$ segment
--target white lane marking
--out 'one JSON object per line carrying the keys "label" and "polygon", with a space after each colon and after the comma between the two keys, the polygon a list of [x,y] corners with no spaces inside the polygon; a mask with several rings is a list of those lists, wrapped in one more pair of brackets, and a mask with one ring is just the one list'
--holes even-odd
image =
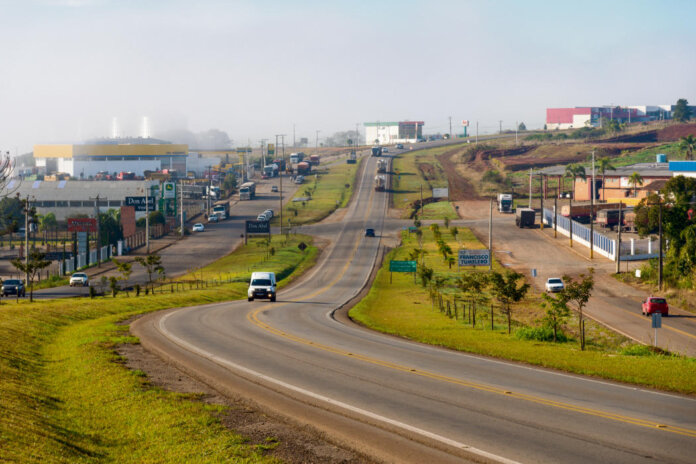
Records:
{"label": "white lane marking", "polygon": [[180,346],[219,365],[243,372],[257,378],[309,397],[393,426],[408,431],[453,447],[458,448],[479,456],[505,464],[521,464],[517,461],[508,459],[422,429],[371,412],[279,380],[232,362],[189,343],[178,337],[165,328],[165,322],[172,315],[187,308],[182,309],[168,313],[161,318],[158,323],[158,330],[168,338]]}

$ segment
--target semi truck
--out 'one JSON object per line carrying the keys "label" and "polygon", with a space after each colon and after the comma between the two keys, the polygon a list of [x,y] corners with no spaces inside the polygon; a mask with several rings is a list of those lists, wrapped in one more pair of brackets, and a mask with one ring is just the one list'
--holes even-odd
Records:
{"label": "semi truck", "polygon": [[377,171],[380,173],[386,173],[387,165],[387,161],[383,159],[379,159],[377,163]]}
{"label": "semi truck", "polygon": [[242,184],[239,190],[240,200],[251,200],[255,198],[256,190],[256,184],[253,182],[247,182]]}
{"label": "semi truck", "polygon": [[596,223],[601,226],[612,230],[619,224],[623,225],[628,218],[629,213],[631,213],[631,227],[633,227],[635,220],[635,215],[633,214],[633,208],[623,208],[621,209],[604,209],[597,212]]}
{"label": "semi truck", "polygon": [[299,152],[295,153],[291,153],[290,158],[290,163],[292,164],[296,164],[302,162],[305,156],[306,155],[302,152]]}
{"label": "semi truck", "polygon": [[521,228],[528,227],[530,228],[534,226],[536,213],[534,209],[528,208],[517,208],[516,212],[515,221],[517,227]]}
{"label": "semi truck", "polygon": [[226,201],[222,202],[219,202],[214,205],[213,210],[213,214],[218,215],[220,220],[225,220],[229,218],[229,203]]}
{"label": "semi truck", "polygon": [[378,191],[384,191],[386,186],[386,177],[383,175],[377,175],[374,180],[375,182],[375,190]]}
{"label": "semi truck", "polygon": [[[561,215],[565,217],[569,217],[579,222],[587,223],[597,215],[597,212],[606,209],[619,209],[619,203],[595,203],[594,206],[588,202],[586,203],[578,203],[572,205],[572,211],[570,205],[563,205],[561,208]],[[595,214],[592,214],[593,210]]]}
{"label": "semi truck", "polygon": [[295,175],[307,175],[311,173],[311,165],[307,162],[302,161],[304,162],[301,162],[297,163],[296,167],[294,170]]}
{"label": "semi truck", "polygon": [[320,155],[311,155],[310,158],[310,164],[314,166],[318,166],[320,163]]}
{"label": "semi truck", "polygon": [[263,177],[266,178],[270,178],[277,177],[279,172],[278,169],[279,169],[277,164],[272,164],[264,166],[263,171]]}
{"label": "semi truck", "polygon": [[349,156],[346,162],[348,163],[346,164],[356,164],[357,162],[357,156],[354,150],[349,155]]}
{"label": "semi truck", "polygon": [[382,154],[382,147],[380,146],[375,146],[373,147],[372,148],[372,156],[381,156]]}
{"label": "semi truck", "polygon": [[278,167],[279,171],[284,171],[286,168],[286,164],[284,159],[275,159],[277,160],[273,160],[273,164],[276,164]]}
{"label": "semi truck", "polygon": [[497,204],[499,212],[508,213],[512,213],[513,198],[511,194],[498,194],[497,200]]}

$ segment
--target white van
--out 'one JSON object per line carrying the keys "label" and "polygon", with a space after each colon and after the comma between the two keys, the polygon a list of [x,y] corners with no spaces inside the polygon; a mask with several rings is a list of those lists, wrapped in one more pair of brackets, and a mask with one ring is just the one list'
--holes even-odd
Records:
{"label": "white van", "polygon": [[276,302],[276,278],[274,272],[253,272],[251,276],[248,292],[248,301],[252,301],[256,298],[267,298],[272,302]]}

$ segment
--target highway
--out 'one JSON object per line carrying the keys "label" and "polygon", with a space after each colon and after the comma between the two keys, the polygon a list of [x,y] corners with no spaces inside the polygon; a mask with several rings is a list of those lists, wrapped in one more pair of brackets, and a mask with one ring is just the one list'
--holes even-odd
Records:
{"label": "highway", "polygon": [[[696,399],[545,370],[427,346],[371,332],[347,322],[343,306],[362,290],[380,253],[381,236],[387,232],[384,221],[388,196],[371,188],[377,164],[374,158],[367,158],[355,195],[342,222],[323,225],[316,230],[331,235],[332,242],[313,271],[279,293],[277,303],[236,301],[153,313],[134,322],[130,327],[144,346],[228,395],[241,394],[301,424],[309,424],[325,432],[332,439],[388,462],[600,462],[623,463],[657,462],[690,463],[696,454]],[[364,237],[365,227],[376,228],[377,238]]]}

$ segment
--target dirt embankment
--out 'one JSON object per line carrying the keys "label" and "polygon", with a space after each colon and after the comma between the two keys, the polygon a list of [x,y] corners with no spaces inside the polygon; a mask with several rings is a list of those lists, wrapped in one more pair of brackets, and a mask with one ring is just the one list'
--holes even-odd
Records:
{"label": "dirt embankment", "polygon": [[457,173],[457,160],[463,151],[460,150],[452,150],[439,155],[438,159],[448,180],[449,195],[451,201],[456,201],[476,199],[480,198],[476,189],[467,178]]}

